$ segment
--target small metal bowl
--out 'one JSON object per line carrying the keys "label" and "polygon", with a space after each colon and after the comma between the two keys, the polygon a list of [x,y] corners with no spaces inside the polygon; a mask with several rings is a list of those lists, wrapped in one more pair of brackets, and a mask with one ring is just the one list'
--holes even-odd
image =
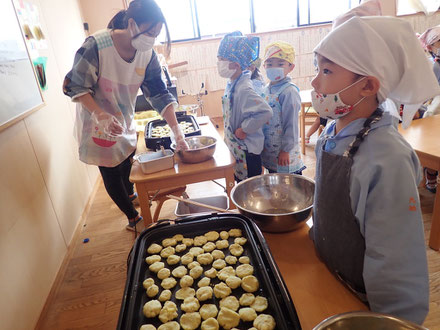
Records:
{"label": "small metal bowl", "polygon": [[[208,136],[192,136],[190,137],[186,137],[185,140],[189,146],[189,150],[180,150],[175,152],[184,163],[199,163],[207,160],[213,157],[216,147],[216,139],[212,137]],[[172,151],[176,149],[175,142],[171,146]]]}
{"label": "small metal bowl", "polygon": [[369,311],[360,311],[358,312],[351,312],[335,315],[326,319],[313,328],[313,330],[357,330],[370,329],[393,330],[428,330],[425,328],[413,323],[390,315],[371,312]]}
{"label": "small metal bowl", "polygon": [[255,222],[262,231],[269,232],[285,232],[294,230],[298,228],[306,221],[310,218],[313,206],[315,184],[313,180],[301,175],[278,173],[266,174],[250,178],[241,182],[234,187],[231,192],[231,199],[238,209],[240,213],[246,215]]}

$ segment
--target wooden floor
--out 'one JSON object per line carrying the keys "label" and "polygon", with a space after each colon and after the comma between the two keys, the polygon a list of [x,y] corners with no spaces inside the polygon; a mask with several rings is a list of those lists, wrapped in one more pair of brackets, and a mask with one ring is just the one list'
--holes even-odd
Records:
{"label": "wooden floor", "polygon": [[[58,330],[65,329],[115,329],[118,320],[119,311],[126,279],[126,259],[134,240],[134,234],[125,230],[126,220],[108,196],[101,181],[88,213],[73,241],[66,259],[44,309],[36,329]],[[430,329],[440,329],[440,253],[427,248],[430,278],[430,312],[424,325]],[[214,195],[223,193],[222,188],[213,182],[205,182],[188,186],[187,191],[191,198]],[[434,195],[421,188],[420,190],[426,238],[428,238]],[[314,167],[315,159],[313,149],[316,136],[312,136],[311,144],[307,144],[305,162],[308,168],[304,171],[304,175],[314,178]],[[175,201],[169,200],[164,204],[159,218],[174,219]],[[82,243],[85,238],[89,239],[89,243]]]}

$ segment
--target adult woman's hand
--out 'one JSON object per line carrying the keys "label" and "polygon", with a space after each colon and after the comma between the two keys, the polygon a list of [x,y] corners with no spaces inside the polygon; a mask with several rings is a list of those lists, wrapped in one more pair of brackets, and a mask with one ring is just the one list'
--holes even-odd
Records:
{"label": "adult woman's hand", "polygon": [[122,135],[125,130],[123,126],[118,120],[116,117],[105,112],[95,112],[97,111],[93,112],[91,116],[93,121],[98,125],[102,127],[103,131],[108,135],[115,137]]}

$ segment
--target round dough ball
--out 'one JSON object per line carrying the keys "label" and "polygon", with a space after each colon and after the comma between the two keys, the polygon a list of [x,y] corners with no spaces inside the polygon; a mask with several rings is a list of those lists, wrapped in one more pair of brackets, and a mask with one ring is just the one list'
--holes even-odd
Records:
{"label": "round dough ball", "polygon": [[167,301],[171,299],[172,293],[170,290],[163,290],[159,296],[159,301],[163,302]]}
{"label": "round dough ball", "polygon": [[190,270],[197,266],[201,266],[200,265],[197,261],[194,261],[192,262],[187,265],[188,269],[190,269]]}
{"label": "round dough ball", "polygon": [[244,276],[252,275],[254,271],[254,267],[249,264],[241,264],[243,265],[239,265],[236,269],[236,275],[241,278],[246,277]]}
{"label": "round dough ball", "polygon": [[165,264],[162,262],[156,262],[154,263],[149,266],[149,270],[155,273],[156,273],[160,270],[165,267]]}
{"label": "round dough ball", "polygon": [[247,240],[246,238],[242,237],[238,237],[234,239],[234,243],[237,244],[242,245],[246,244]]}
{"label": "round dough ball", "polygon": [[208,277],[209,278],[215,278],[217,275],[217,270],[213,268],[212,268],[208,269],[208,270],[204,272],[204,275]]}
{"label": "round dough ball", "polygon": [[177,240],[173,238],[167,238],[162,241],[162,246],[164,247],[175,246],[177,244]]}
{"label": "round dough ball", "polygon": [[244,291],[252,293],[253,292],[257,291],[259,287],[259,283],[258,279],[254,276],[253,275],[249,275],[242,278],[241,288],[242,287]]}
{"label": "round dough ball", "polygon": [[199,313],[197,312],[192,312],[190,313],[186,313],[182,315],[180,319],[180,323],[181,327],[185,330],[193,330],[198,328],[201,322],[201,317]]}
{"label": "round dough ball", "polygon": [[204,251],[203,248],[199,247],[194,247],[190,249],[190,253],[194,256],[192,257],[196,257],[201,254],[205,252]]}
{"label": "round dough ball", "polygon": [[239,287],[241,284],[241,278],[240,278],[236,276],[230,276],[226,278],[226,283],[231,289],[235,289]]}
{"label": "round dough ball", "polygon": [[162,280],[161,284],[162,288],[166,289],[168,290],[173,288],[177,283],[176,279],[172,277],[170,277],[163,280]]}
{"label": "round dough ball", "polygon": [[151,286],[146,290],[147,296],[151,298],[151,297],[155,297],[158,293],[159,291],[159,287],[155,284]]}
{"label": "round dough ball", "polygon": [[199,312],[202,318],[205,320],[209,318],[214,318],[217,316],[218,312],[217,306],[214,304],[205,304],[200,308]]}
{"label": "round dough ball", "polygon": [[224,307],[234,311],[236,311],[239,309],[240,305],[238,299],[234,296],[229,296],[222,299],[221,300],[219,304],[220,308],[222,308]]}
{"label": "round dough ball", "polygon": [[183,251],[186,250],[187,246],[184,244],[180,244],[175,247],[176,252],[178,252],[178,253]]}
{"label": "round dough ball", "polygon": [[216,298],[224,298],[230,295],[231,293],[231,288],[228,287],[225,283],[221,282],[220,283],[215,285],[214,288],[214,294]]}
{"label": "round dough ball", "polygon": [[259,314],[253,322],[253,326],[259,330],[271,330],[275,329],[276,325],[275,319],[270,315],[266,314]]}
{"label": "round dough ball", "polygon": [[181,242],[184,238],[185,237],[181,234],[177,234],[173,236],[173,240],[174,238],[177,242]]}
{"label": "round dough ball", "polygon": [[230,329],[238,326],[240,322],[240,318],[239,314],[227,308],[221,308],[217,318],[219,325],[221,326],[225,329]]}
{"label": "round dough ball", "polygon": [[162,280],[169,277],[171,273],[170,269],[166,268],[162,268],[162,269],[158,271],[157,276],[158,278]]}
{"label": "round dough ball", "polygon": [[204,236],[196,236],[194,239],[194,246],[202,246],[207,243],[207,238]]}
{"label": "round dough ball", "polygon": [[245,307],[247,308],[241,308],[238,312],[240,316],[241,320],[242,320],[245,322],[247,322],[254,321],[257,316],[257,314],[253,308]]}
{"label": "round dough ball", "polygon": [[209,286],[206,286],[199,288],[196,293],[196,296],[199,301],[204,301],[212,298],[213,292],[212,288]]}
{"label": "round dough ball", "polygon": [[153,278],[148,278],[144,280],[143,282],[143,286],[146,290],[147,289],[151,286],[155,284],[155,282]]}
{"label": "round dough ball", "polygon": [[197,284],[197,285],[199,288],[209,286],[211,281],[211,279],[207,277],[203,277]]}
{"label": "round dough ball", "polygon": [[189,287],[185,287],[178,290],[175,294],[176,299],[183,300],[186,298],[190,297],[194,297],[195,295],[195,291],[194,289]]}
{"label": "round dough ball", "polygon": [[243,247],[240,245],[235,243],[229,246],[229,250],[231,254],[237,257],[241,256],[244,251]]}
{"label": "round dough ball", "polygon": [[218,272],[217,276],[220,280],[225,281],[226,281],[227,278],[231,276],[235,276],[235,269],[231,266],[227,266]]}
{"label": "round dough ball", "polygon": [[161,303],[157,300],[151,300],[144,304],[143,309],[143,314],[148,318],[152,318],[157,316],[160,312],[162,307]]}
{"label": "round dough ball", "polygon": [[213,256],[209,253],[204,253],[197,256],[197,261],[202,265],[207,265],[211,264],[213,260]]}
{"label": "round dough ball", "polygon": [[224,239],[226,240],[220,240],[216,242],[216,247],[219,249],[225,249],[229,247],[229,244],[228,240]]}
{"label": "round dough ball", "polygon": [[157,262],[161,261],[161,257],[158,255],[152,255],[148,257],[147,256],[145,260],[147,264],[151,265],[152,264],[156,262]]}
{"label": "round dough ball", "polygon": [[186,245],[188,247],[193,245],[193,243],[194,243],[192,238],[183,238],[182,241],[182,243]]}
{"label": "round dough ball", "polygon": [[267,309],[268,305],[268,302],[266,298],[261,296],[257,296],[254,301],[250,306],[252,308],[257,312],[261,312]]}
{"label": "round dough ball", "polygon": [[181,309],[185,312],[194,312],[198,311],[200,307],[199,300],[194,297],[186,297],[181,305]]}
{"label": "round dough ball", "polygon": [[255,296],[251,293],[243,293],[239,300],[241,306],[248,306],[252,305],[252,304],[255,300]]}
{"label": "round dough ball", "polygon": [[214,260],[223,259],[225,259],[225,257],[224,253],[220,250],[215,250],[211,252],[211,254]]}
{"label": "round dough ball", "polygon": [[242,232],[241,229],[230,229],[229,232],[228,231],[230,237],[238,237],[242,236]]}
{"label": "round dough ball", "polygon": [[206,252],[210,252],[214,250],[215,248],[216,250],[216,244],[212,242],[207,242],[207,243],[203,245],[203,250]]}
{"label": "round dough ball", "polygon": [[218,259],[213,262],[212,266],[217,269],[221,269],[225,267],[226,265],[226,261],[222,259]]}
{"label": "round dough ball", "polygon": [[171,246],[165,248],[160,252],[160,256],[163,258],[167,258],[172,255],[175,254],[175,248]]}
{"label": "round dough ball", "polygon": [[239,262],[242,264],[250,264],[250,260],[249,257],[245,256],[241,256],[239,259]]}
{"label": "round dough ball", "polygon": [[219,237],[220,236],[218,232],[216,231],[211,231],[204,234],[204,235],[207,239],[209,241],[216,241]]}
{"label": "round dough ball", "polygon": [[139,330],[156,330],[156,327],[150,324],[145,324],[141,326]]}
{"label": "round dough ball", "polygon": [[172,271],[172,275],[177,278],[181,278],[185,275],[187,274],[187,268],[184,266],[178,266]]}
{"label": "round dough ball", "polygon": [[191,263],[192,262],[194,257],[192,253],[189,252],[187,253],[181,257],[181,262],[183,265],[187,265]]}
{"label": "round dough ball", "polygon": [[220,234],[220,238],[223,240],[227,240],[229,237],[229,233],[226,231],[221,231]]}
{"label": "round dough ball", "polygon": [[217,320],[214,318],[209,318],[202,322],[201,326],[201,330],[217,330],[219,329],[219,325]]}
{"label": "round dough ball", "polygon": [[231,265],[235,265],[237,262],[237,258],[234,256],[227,256],[225,259],[226,262]]}
{"label": "round dough ball", "polygon": [[176,304],[174,302],[170,301],[166,301],[161,311],[160,310],[159,318],[162,323],[166,323],[178,317],[177,308]]}
{"label": "round dough ball", "polygon": [[172,322],[168,322],[159,326],[157,330],[180,330],[180,325],[179,323],[175,321],[170,321]]}
{"label": "round dough ball", "polygon": [[167,261],[168,265],[174,265],[180,262],[180,256],[176,255],[172,254],[174,255],[172,255],[167,258]]}
{"label": "round dough ball", "polygon": [[203,273],[203,268],[201,266],[197,266],[193,268],[190,271],[190,276],[194,278],[195,279],[199,278]]}
{"label": "round dough ball", "polygon": [[152,244],[148,247],[147,252],[150,254],[155,254],[159,253],[162,249],[162,246],[158,244],[154,243]]}
{"label": "round dough ball", "polygon": [[194,280],[191,276],[187,275],[184,275],[180,280],[180,284],[181,288],[187,287],[191,287],[193,284]]}

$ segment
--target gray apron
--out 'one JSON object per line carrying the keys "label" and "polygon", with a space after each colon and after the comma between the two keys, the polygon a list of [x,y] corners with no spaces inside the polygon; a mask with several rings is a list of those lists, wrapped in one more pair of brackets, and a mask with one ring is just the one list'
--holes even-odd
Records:
{"label": "gray apron", "polygon": [[363,300],[366,301],[365,288],[363,277],[363,269],[365,249],[365,240],[360,231],[359,224],[352,210],[350,198],[350,178],[353,159],[360,145],[371,129],[371,125],[382,118],[383,110],[378,108],[364,123],[363,127],[349,147],[342,156],[329,153],[324,150],[325,140],[317,146],[316,177],[320,179],[316,181],[314,200],[313,226],[310,234],[320,257],[326,264],[329,269]]}

